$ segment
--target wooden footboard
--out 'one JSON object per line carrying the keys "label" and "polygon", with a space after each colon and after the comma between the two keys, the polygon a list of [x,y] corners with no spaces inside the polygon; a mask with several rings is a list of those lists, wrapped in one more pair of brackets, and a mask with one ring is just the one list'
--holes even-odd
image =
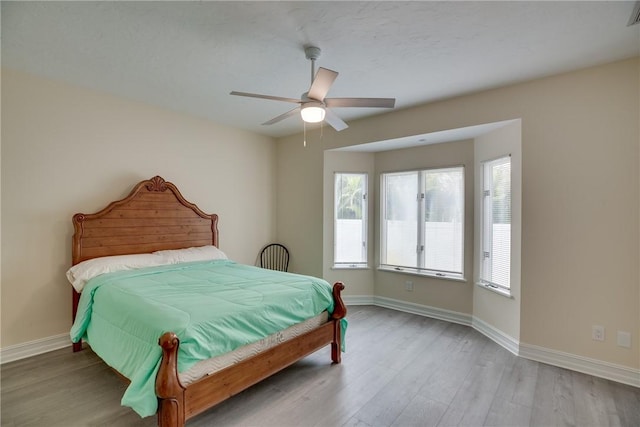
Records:
{"label": "wooden footboard", "polygon": [[255,384],[325,346],[331,344],[331,355],[333,363],[340,363],[341,359],[340,354],[341,335],[340,320],[346,316],[346,307],[340,295],[345,286],[338,281],[333,288],[333,293],[335,304],[331,319],[323,325],[266,351],[199,380],[186,387],[181,384],[178,377],[177,362],[179,343],[177,336],[171,332],[165,333],[159,340],[159,344],[162,348],[163,356],[156,380],[156,393],[158,397],[158,425],[162,427],[182,427],[187,420]]}

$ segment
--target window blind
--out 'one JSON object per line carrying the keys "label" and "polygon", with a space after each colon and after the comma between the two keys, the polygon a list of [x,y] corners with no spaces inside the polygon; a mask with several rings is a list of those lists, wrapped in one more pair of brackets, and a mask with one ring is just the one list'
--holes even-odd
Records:
{"label": "window blind", "polygon": [[483,206],[482,217],[483,221],[482,236],[482,246],[481,281],[503,288],[510,289],[511,245],[511,166],[510,157],[508,156],[483,163]]}

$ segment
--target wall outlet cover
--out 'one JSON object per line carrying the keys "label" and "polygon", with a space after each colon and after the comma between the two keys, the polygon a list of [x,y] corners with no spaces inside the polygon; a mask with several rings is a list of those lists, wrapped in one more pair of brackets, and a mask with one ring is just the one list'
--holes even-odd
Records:
{"label": "wall outlet cover", "polygon": [[593,325],[592,328],[592,339],[596,341],[604,341],[605,339],[605,330],[604,326],[600,325]]}

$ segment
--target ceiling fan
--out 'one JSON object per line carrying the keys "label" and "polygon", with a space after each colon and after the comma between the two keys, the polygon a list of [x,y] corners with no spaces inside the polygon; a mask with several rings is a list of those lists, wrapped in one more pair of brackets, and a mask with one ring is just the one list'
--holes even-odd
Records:
{"label": "ceiling fan", "polygon": [[232,95],[250,97],[300,104],[295,108],[262,124],[271,125],[294,115],[299,111],[304,122],[309,123],[316,123],[325,121],[337,131],[345,129],[349,126],[329,108],[353,107],[366,108],[393,108],[395,104],[395,98],[325,98],[328,92],[339,73],[322,67],[315,73],[315,61],[320,55],[322,49],[309,45],[305,50],[305,57],[311,61],[311,85],[308,92],[303,93],[300,99],[233,91],[229,93]]}

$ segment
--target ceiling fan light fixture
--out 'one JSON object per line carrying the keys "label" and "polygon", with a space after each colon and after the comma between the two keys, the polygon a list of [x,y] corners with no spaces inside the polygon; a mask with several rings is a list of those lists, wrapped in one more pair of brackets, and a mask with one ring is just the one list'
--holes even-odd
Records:
{"label": "ceiling fan light fixture", "polygon": [[311,103],[307,103],[301,107],[301,116],[303,120],[308,123],[317,123],[323,121],[325,117],[325,109],[321,102],[312,102]]}

